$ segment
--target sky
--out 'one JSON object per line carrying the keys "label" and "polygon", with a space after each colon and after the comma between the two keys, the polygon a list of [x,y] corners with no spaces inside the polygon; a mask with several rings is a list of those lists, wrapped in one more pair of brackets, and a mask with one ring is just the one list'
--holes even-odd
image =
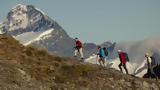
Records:
{"label": "sky", "polygon": [[148,38],[155,37],[159,37],[160,35],[160,0],[1,0],[0,7],[0,21],[6,20],[5,19],[7,15],[7,14],[11,9],[13,7],[18,4],[33,5],[38,8],[42,10],[44,12],[50,17],[58,22],[70,36],[74,38],[76,37],[80,38],[83,42],[93,42],[98,44],[102,43],[106,41],[116,42],[133,41],[142,40]]}

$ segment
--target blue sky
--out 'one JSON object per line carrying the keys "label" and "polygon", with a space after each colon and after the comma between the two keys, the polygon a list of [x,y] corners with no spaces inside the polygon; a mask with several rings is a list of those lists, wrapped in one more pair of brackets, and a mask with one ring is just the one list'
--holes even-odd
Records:
{"label": "blue sky", "polygon": [[133,41],[145,39],[145,38],[156,37],[160,36],[160,0],[1,0],[0,7],[0,19],[1,21],[5,19],[7,15],[7,14],[11,8],[18,4],[31,4],[38,8],[42,10],[49,16],[58,22],[66,31],[71,37],[78,37],[84,42],[93,42],[98,44],[103,42],[106,41],[118,42],[127,41]]}

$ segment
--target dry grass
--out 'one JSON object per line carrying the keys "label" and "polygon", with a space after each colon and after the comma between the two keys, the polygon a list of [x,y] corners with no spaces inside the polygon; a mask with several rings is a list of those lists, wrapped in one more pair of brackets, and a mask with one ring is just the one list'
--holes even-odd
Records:
{"label": "dry grass", "polygon": [[[160,88],[160,82],[156,82],[156,81],[142,79],[133,77],[133,76],[123,74],[118,71],[111,69],[104,69],[99,67],[95,65],[74,62],[76,61],[71,58],[63,58],[56,56],[49,55],[46,51],[31,47],[32,46],[25,47],[22,45],[17,41],[11,37],[6,35],[0,35],[0,86],[0,90],[5,90],[3,89],[12,90],[51,90],[51,89],[55,90],[59,89],[63,90],[67,88],[67,89],[72,90],[82,90],[86,89],[93,90],[98,90],[101,88],[102,90],[106,90],[106,88],[109,90],[120,89],[120,86],[122,90],[123,89],[132,88],[130,89],[136,88],[140,88],[141,90],[145,90],[141,84],[145,81],[150,84],[155,84],[155,88],[156,87]],[[126,86],[130,84],[132,85],[130,86]],[[114,86],[114,88],[111,87]]]}

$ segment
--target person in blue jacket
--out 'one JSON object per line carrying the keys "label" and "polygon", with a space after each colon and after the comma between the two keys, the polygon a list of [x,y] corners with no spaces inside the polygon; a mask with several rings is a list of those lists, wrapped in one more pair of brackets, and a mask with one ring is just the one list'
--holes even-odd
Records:
{"label": "person in blue jacket", "polygon": [[102,46],[98,46],[98,53],[97,54],[99,57],[98,61],[100,65],[102,65],[101,62],[102,62],[104,66],[105,64],[105,53],[103,48],[100,47]]}

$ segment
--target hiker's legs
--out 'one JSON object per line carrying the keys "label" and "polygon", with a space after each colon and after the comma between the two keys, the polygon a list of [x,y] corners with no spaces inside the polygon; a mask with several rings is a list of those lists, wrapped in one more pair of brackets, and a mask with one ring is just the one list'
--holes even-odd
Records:
{"label": "hiker's legs", "polygon": [[80,47],[79,52],[81,56],[81,60],[82,59],[84,58],[83,53],[82,47],[81,49]]}
{"label": "hiker's legs", "polygon": [[122,63],[120,63],[119,66],[120,71],[122,72],[122,67],[121,69]]}
{"label": "hiker's legs", "polygon": [[105,57],[104,60],[104,66],[107,66],[107,62]]}
{"label": "hiker's legs", "polygon": [[151,71],[151,68],[148,67],[147,73],[149,76],[150,79],[152,75]]}
{"label": "hiker's legs", "polygon": [[101,66],[105,66],[104,57],[101,57],[100,55],[99,59],[99,63]]}
{"label": "hiker's legs", "polygon": [[102,60],[102,56],[101,58],[100,56],[98,61],[101,66],[102,66],[101,62]]}
{"label": "hiker's legs", "polygon": [[102,66],[106,67],[105,66],[105,58],[103,57],[101,58],[102,64]]}
{"label": "hiker's legs", "polygon": [[123,65],[123,66],[126,72],[127,75],[128,73],[128,71],[126,67],[126,63],[124,64]]}
{"label": "hiker's legs", "polygon": [[158,77],[154,72],[150,72],[152,73],[152,76],[153,74],[155,78],[158,79]]}
{"label": "hiker's legs", "polygon": [[155,78],[158,79],[158,76],[154,73],[153,68],[152,66],[151,71],[151,75],[154,75]]}
{"label": "hiker's legs", "polygon": [[75,49],[74,54],[75,58],[77,56],[78,50],[79,49]]}
{"label": "hiker's legs", "polygon": [[105,64],[105,58],[102,57],[102,63]]}

